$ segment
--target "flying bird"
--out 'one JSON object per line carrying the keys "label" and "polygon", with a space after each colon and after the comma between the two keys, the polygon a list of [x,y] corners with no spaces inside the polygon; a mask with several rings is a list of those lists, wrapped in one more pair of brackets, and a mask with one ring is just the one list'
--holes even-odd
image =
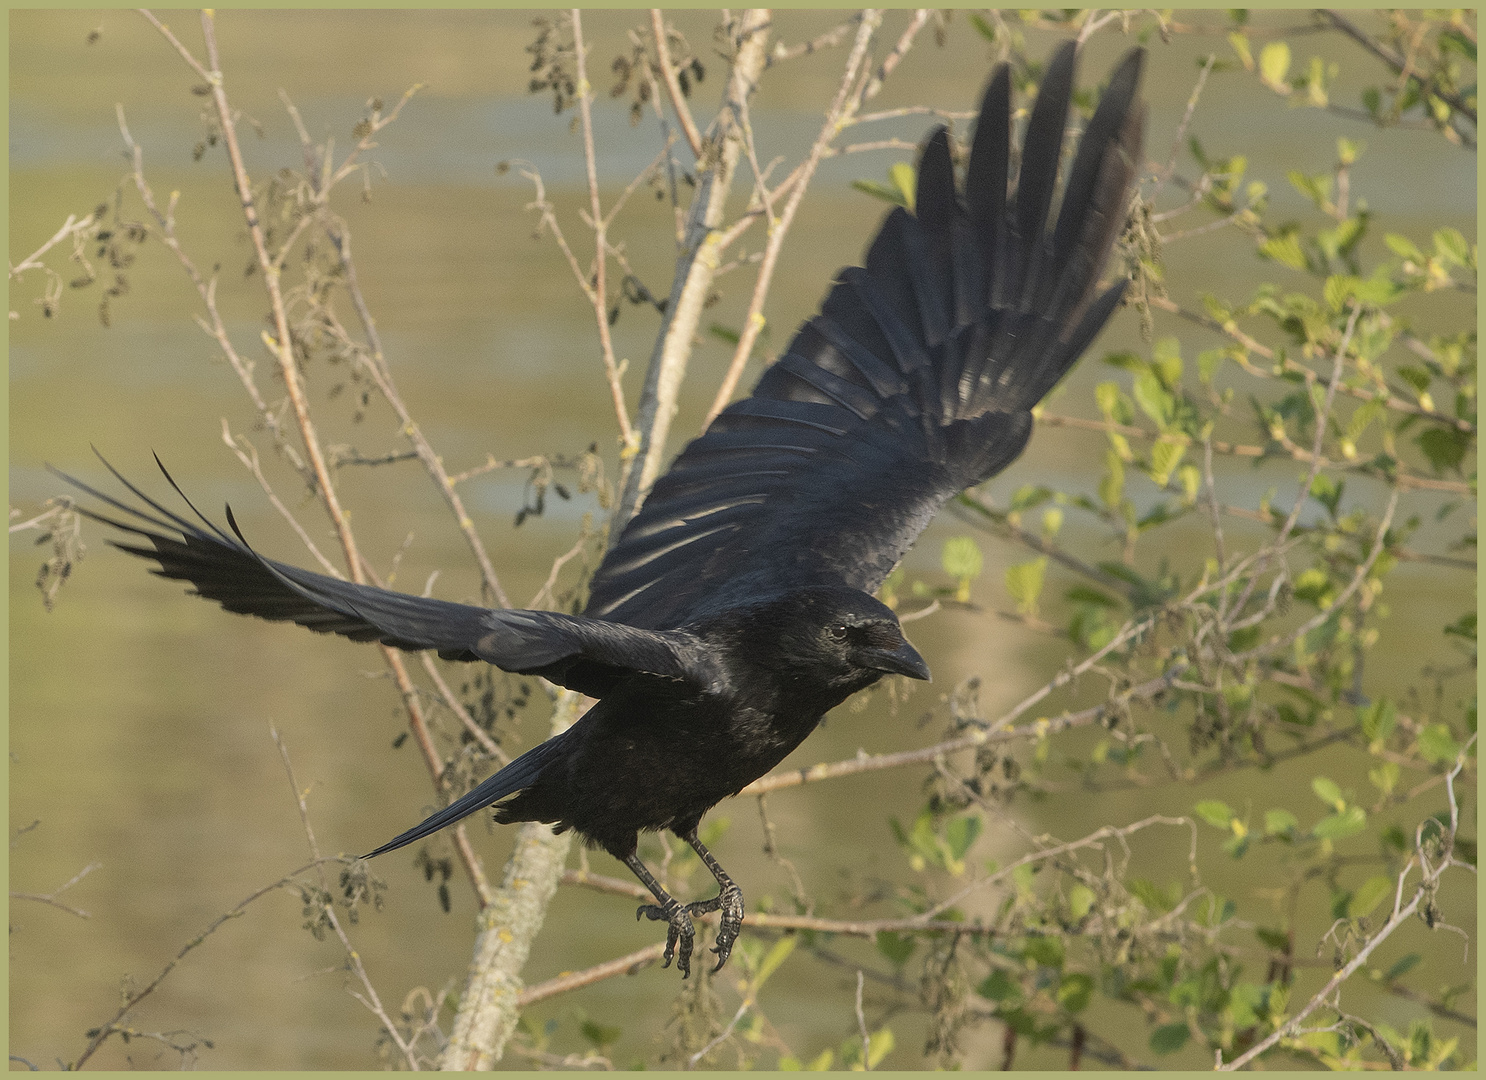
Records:
{"label": "flying bird", "polygon": [[[1014,167],[1010,71],[999,65],[985,90],[960,191],[945,128],[932,133],[919,157],[914,208],[890,211],[860,266],[843,270],[822,305],[746,399],[735,402],[683,450],[603,558],[582,615],[471,606],[350,583],[263,557],[248,545],[227,508],[230,534],[198,513],[200,524],[165,508],[108,466],[143,509],[58,474],[126,517],[82,511],[135,537],[116,546],[157,563],[160,576],[184,580],[225,609],[344,636],[540,676],[598,700],[580,719],[367,857],[395,850],[493,805],[498,823],[540,821],[571,830],[626,863],[655,898],[636,915],[668,923],[664,961],[689,976],[695,916],[720,910],[716,968],[726,963],[745,916],[743,893],[697,837],[704,813],[780,763],[841,702],[889,673],[927,680],[929,668],[875,592],[946,500],[1000,472],[1021,453],[1033,429],[1031,410],[1073,365],[1121,301],[1125,282],[1101,289],[1099,278],[1123,222],[1141,149],[1144,109],[1137,95],[1144,52],[1132,49],[1116,67],[1068,166],[1056,215],[1052,214],[1075,68],[1075,46],[1067,42],[1046,66]],[[717,881],[718,896],[685,905],[667,893],[636,854],[639,832],[671,830],[693,848]]]}

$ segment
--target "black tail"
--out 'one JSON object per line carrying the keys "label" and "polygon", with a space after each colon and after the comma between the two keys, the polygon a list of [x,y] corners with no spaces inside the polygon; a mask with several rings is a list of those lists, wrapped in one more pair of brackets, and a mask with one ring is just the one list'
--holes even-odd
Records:
{"label": "black tail", "polygon": [[462,797],[387,843],[368,853],[364,858],[371,858],[402,847],[428,836],[535,783],[546,765],[565,750],[570,729],[530,749]]}

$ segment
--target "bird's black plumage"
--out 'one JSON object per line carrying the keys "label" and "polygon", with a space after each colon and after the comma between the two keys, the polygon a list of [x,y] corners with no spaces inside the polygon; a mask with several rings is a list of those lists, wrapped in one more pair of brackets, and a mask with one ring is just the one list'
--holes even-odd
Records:
{"label": "bird's black plumage", "polygon": [[[1004,469],[1024,448],[1032,427],[1030,410],[1069,369],[1120,301],[1124,282],[1100,291],[1096,284],[1124,217],[1141,144],[1143,111],[1136,95],[1143,53],[1134,49],[1117,66],[1067,171],[1058,213],[1051,217],[1074,73],[1075,48],[1070,42],[1049,61],[1027,127],[1013,184],[1009,70],[998,67],[985,92],[961,195],[943,127],[930,137],[920,157],[915,209],[890,212],[860,267],[844,270],[821,306],[747,398],[733,404],[682,452],[609,551],[593,580],[584,615],[484,609],[354,584],[261,557],[247,545],[228,512],[231,532],[172,513],[114,472],[144,506],[131,505],[64,476],[126,517],[83,511],[140,539],[117,546],[158,563],[160,575],[185,580],[227,609],[337,634],[533,674],[600,699],[573,727],[529,751],[447,807],[370,854],[393,851],[493,804],[499,822],[541,821],[572,829],[626,862],[657,898],[639,913],[669,922],[667,957],[689,972],[693,914],[722,909],[718,967],[725,961],[743,918],[742,894],[696,837],[702,814],[781,762],[836,704],[890,672],[927,679],[929,670],[874,592],[946,499]],[[718,898],[683,906],[666,894],[635,855],[639,831],[671,829],[695,848],[719,882]]]}

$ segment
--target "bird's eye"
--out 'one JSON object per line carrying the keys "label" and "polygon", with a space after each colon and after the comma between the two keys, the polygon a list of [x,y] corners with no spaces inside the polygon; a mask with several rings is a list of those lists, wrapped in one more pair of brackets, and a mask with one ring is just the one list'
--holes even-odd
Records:
{"label": "bird's eye", "polygon": [[843,624],[839,624],[829,628],[829,634],[832,640],[836,642],[844,642],[848,636],[848,628]]}

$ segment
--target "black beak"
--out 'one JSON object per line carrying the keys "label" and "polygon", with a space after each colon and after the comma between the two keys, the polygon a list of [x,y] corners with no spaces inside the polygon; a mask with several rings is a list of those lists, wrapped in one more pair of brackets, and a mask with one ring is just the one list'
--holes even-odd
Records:
{"label": "black beak", "polygon": [[912,645],[905,641],[898,649],[891,651],[880,651],[875,654],[873,667],[879,670],[919,680],[927,681],[931,679],[930,669],[924,659]]}

